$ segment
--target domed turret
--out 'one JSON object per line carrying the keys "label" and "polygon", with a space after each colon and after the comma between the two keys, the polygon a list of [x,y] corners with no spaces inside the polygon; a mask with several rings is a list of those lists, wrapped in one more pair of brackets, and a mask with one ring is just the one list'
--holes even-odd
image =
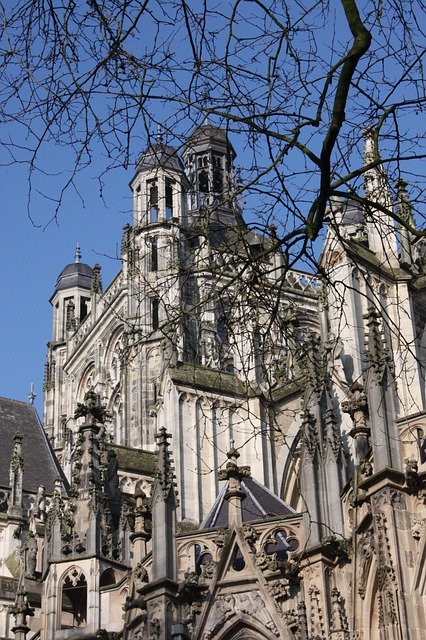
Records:
{"label": "domed turret", "polygon": [[175,148],[163,142],[161,131],[159,131],[155,143],[148,146],[138,161],[135,174],[130,184],[134,197],[134,221],[136,225],[145,225],[165,222],[175,218],[180,218],[182,211],[182,196],[187,187],[187,181],[184,170],[184,165]]}
{"label": "domed turret", "polygon": [[78,324],[84,320],[90,310],[90,305],[94,274],[94,269],[88,265],[81,262],[81,254],[79,246],[77,245],[74,262],[69,264],[62,270],[57,279],[54,293],[50,300],[51,303],[54,308],[53,327],[53,333],[52,337],[54,342],[59,342],[65,340],[67,332],[76,328]]}
{"label": "domed turret", "polygon": [[136,173],[143,171],[148,171],[156,168],[169,169],[173,171],[184,171],[184,165],[175,148],[162,142],[163,141],[157,142],[149,146],[140,157],[136,169]]}
{"label": "domed turret", "polygon": [[236,154],[228,139],[226,131],[213,125],[207,120],[192,132],[185,144],[184,156],[187,175],[193,188],[189,203],[190,210],[195,210],[202,206],[213,205],[222,209],[221,217],[230,206],[233,187],[233,164]]}
{"label": "domed turret", "polygon": [[93,269],[89,265],[79,262],[75,262],[69,264],[62,270],[57,279],[55,287],[55,292],[65,289],[76,287],[90,290],[92,285],[93,277]]}

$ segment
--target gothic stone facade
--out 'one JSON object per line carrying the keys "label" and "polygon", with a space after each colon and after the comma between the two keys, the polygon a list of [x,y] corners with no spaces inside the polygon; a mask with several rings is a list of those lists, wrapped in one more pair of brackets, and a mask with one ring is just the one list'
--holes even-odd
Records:
{"label": "gothic stone facade", "polygon": [[[2,480],[0,630],[4,637],[50,639],[73,638],[263,640],[276,638],[314,640],[421,640],[426,626],[425,520],[426,476],[425,430],[426,288],[423,248],[403,229],[396,231],[382,209],[396,207],[409,222],[412,214],[403,183],[393,206],[382,167],[366,172],[365,195],[383,208],[365,211],[355,202],[335,202],[321,258],[322,277],[287,269],[283,254],[244,224],[233,167],[235,153],[224,132],[208,123],[191,133],[182,156],[160,139],[143,153],[130,184],[134,203],[134,224],[125,226],[122,244],[122,269],[104,292],[99,267],[82,264],[80,255],[60,273],[52,298],[53,328],[45,368],[44,428],[50,442],[44,457],[60,465],[62,476],[48,488],[34,478],[24,491],[26,468],[32,458],[24,437],[15,436],[7,478]],[[366,136],[366,162],[372,154],[372,140]]]}

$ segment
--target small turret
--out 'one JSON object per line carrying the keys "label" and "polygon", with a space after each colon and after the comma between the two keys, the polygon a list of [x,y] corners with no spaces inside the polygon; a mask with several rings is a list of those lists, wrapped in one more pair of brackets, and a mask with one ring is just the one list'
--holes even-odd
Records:
{"label": "small turret", "polygon": [[[372,129],[368,128],[365,132],[365,151],[364,160],[366,165],[377,162],[377,166],[368,169],[365,173],[365,198],[372,203],[367,209],[365,217],[367,230],[368,246],[380,259],[383,263],[392,266],[398,266],[395,228],[392,219],[383,209],[391,212],[393,208],[391,195],[389,190],[386,172],[380,161],[377,137]],[[374,204],[378,205],[377,209]]]}
{"label": "small turret", "polygon": [[57,279],[55,287],[55,291],[50,300],[54,309],[52,339],[53,342],[63,342],[66,338],[67,332],[76,328],[76,326],[84,320],[90,310],[91,292],[94,274],[94,270],[88,265],[81,262],[81,253],[79,245],[76,246],[75,262],[69,264],[62,270]]}
{"label": "small turret", "polygon": [[233,163],[236,157],[235,151],[230,143],[224,130],[213,125],[207,120],[192,132],[185,144],[184,157],[187,174],[192,186],[188,203],[189,212],[197,211],[201,207],[209,206],[214,208],[215,213],[219,221],[228,222],[226,215],[232,208],[231,200],[233,196]]}
{"label": "small turret", "polygon": [[163,142],[163,136],[159,131],[155,143],[149,145],[139,159],[134,177],[130,183],[134,199],[134,224],[143,226],[166,222],[176,218],[181,220],[183,208],[183,195],[187,188],[187,180],[184,173],[184,166],[175,148]]}

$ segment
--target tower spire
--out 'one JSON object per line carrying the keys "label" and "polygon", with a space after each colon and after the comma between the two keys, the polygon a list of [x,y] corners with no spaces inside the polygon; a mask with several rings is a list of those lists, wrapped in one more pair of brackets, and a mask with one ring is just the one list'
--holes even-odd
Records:
{"label": "tower spire", "polygon": [[[366,166],[376,162],[376,166],[366,169],[365,174],[365,184],[364,189],[366,198],[373,204],[367,207],[366,216],[366,224],[369,248],[374,252],[386,263],[391,266],[397,266],[397,253],[396,236],[392,218],[383,209],[392,212],[392,199],[390,194],[386,172],[381,162],[378,141],[378,133],[371,127],[367,127],[364,132],[365,141],[364,160]],[[374,208],[374,204],[378,204],[378,208]]]}
{"label": "tower spire", "polygon": [[242,501],[246,498],[246,494],[241,487],[241,483],[244,478],[251,476],[251,470],[249,466],[238,466],[237,461],[240,455],[234,444],[234,439],[230,438],[230,450],[226,453],[228,460],[225,469],[219,470],[219,480],[228,480],[228,488],[225,497],[229,504],[229,524],[241,525],[243,521]]}
{"label": "tower spire", "polygon": [[160,125],[159,123],[157,127],[156,142],[158,144],[162,144],[163,142],[163,131],[161,123]]}

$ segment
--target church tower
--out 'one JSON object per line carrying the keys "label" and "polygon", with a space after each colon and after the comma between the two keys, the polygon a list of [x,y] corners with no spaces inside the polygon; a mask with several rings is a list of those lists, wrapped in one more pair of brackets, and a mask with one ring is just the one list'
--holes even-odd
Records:
{"label": "church tower", "polygon": [[162,402],[161,388],[164,370],[181,356],[181,342],[180,231],[185,222],[186,208],[186,195],[189,185],[182,162],[174,148],[164,142],[160,131],[155,142],[146,149],[139,160],[135,174],[130,184],[133,195],[133,225],[125,226],[122,253],[123,273],[127,286],[127,300],[124,354],[126,371],[125,403],[133,408],[127,415],[128,437],[126,443],[134,446],[153,447],[157,424],[157,411]]}
{"label": "church tower", "polygon": [[62,448],[63,444],[62,416],[66,414],[66,399],[56,391],[61,387],[63,378],[62,365],[67,355],[67,342],[81,323],[85,320],[91,309],[93,290],[94,276],[98,273],[99,267],[93,268],[81,261],[81,253],[80,248],[77,244],[75,255],[75,261],[64,267],[57,279],[54,292],[50,300],[53,310],[52,338],[48,345],[48,351],[45,365],[44,386],[44,425],[55,449]]}

